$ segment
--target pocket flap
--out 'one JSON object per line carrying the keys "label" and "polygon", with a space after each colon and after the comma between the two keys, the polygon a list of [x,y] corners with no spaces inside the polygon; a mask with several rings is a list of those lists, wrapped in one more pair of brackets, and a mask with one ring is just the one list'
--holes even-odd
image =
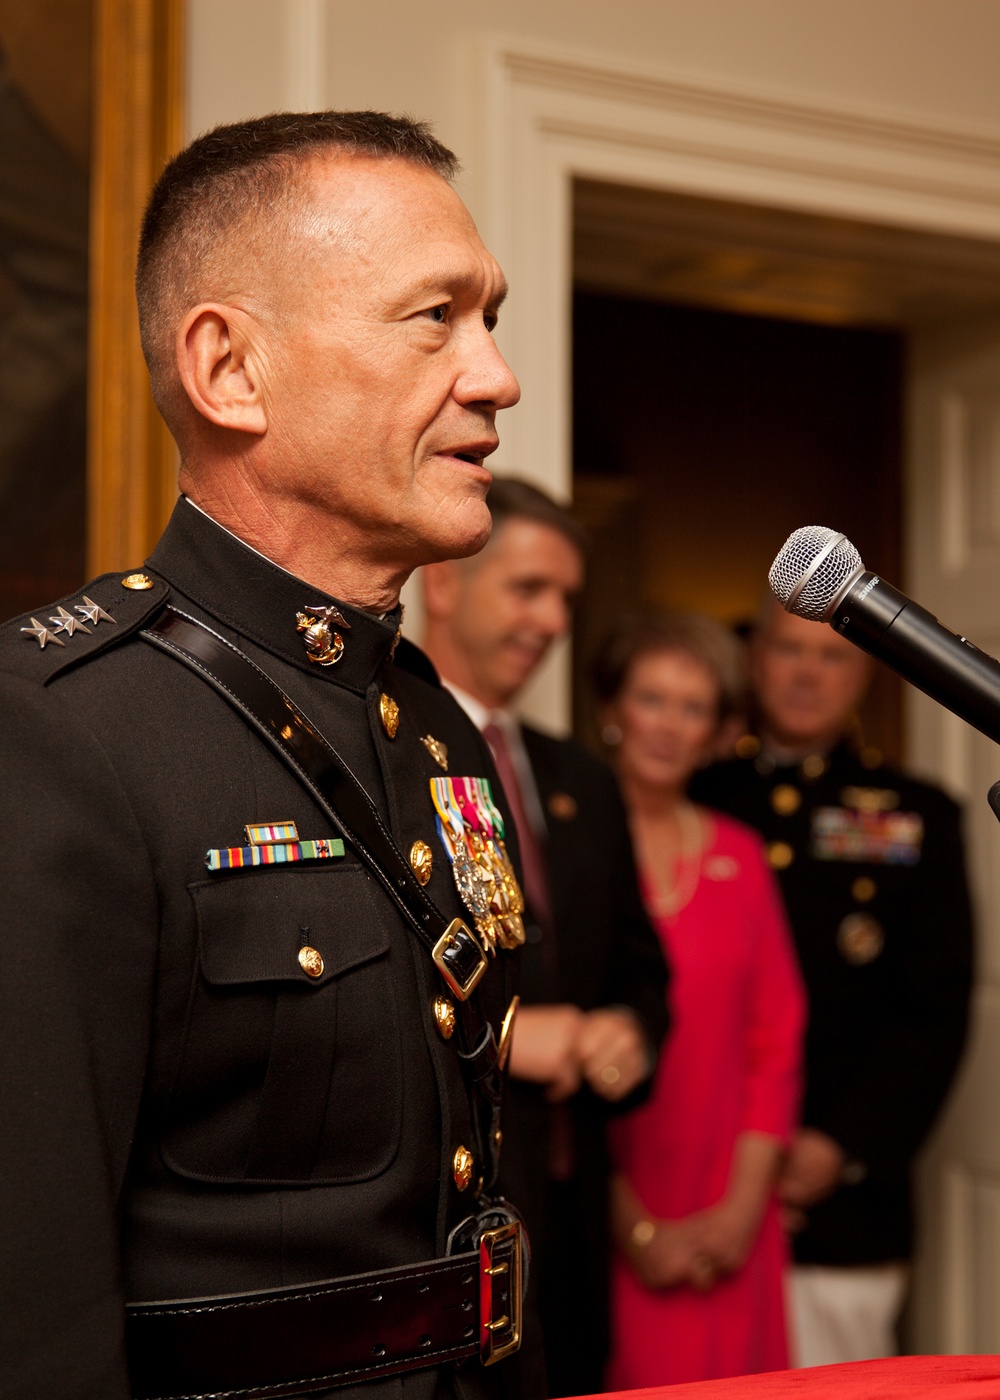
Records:
{"label": "pocket flap", "polygon": [[[343,865],[323,870],[255,869],[190,886],[197,914],[201,970],[208,983],[220,985],[260,982],[289,982],[318,987],[351,968],[388,952],[389,934],[382,921],[368,874],[358,865]],[[314,948],[324,961],[321,976],[309,975],[298,961],[302,946]]]}

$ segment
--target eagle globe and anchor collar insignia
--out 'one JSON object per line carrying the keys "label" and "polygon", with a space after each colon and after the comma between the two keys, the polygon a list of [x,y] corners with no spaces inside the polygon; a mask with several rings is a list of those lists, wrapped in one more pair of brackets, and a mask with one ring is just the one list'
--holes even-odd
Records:
{"label": "eagle globe and anchor collar insignia", "polygon": [[495,954],[497,944],[508,951],[521,945],[525,939],[523,920],[524,900],[505,844],[503,819],[494,801],[489,781],[478,777],[430,778],[431,793],[435,808],[438,835],[451,863],[453,876],[460,898],[473,917],[477,931],[490,954]]}
{"label": "eagle globe and anchor collar insignia", "polygon": [[336,664],[344,653],[345,643],[342,634],[333,627],[351,630],[351,625],[335,605],[310,605],[306,611],[296,613],[296,630],[302,634],[308,661],[326,667]]}

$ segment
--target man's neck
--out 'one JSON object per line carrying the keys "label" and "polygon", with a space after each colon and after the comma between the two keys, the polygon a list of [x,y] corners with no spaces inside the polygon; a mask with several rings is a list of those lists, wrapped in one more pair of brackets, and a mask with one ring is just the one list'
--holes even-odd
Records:
{"label": "man's neck", "polygon": [[409,571],[391,568],[359,553],[343,542],[336,541],[318,514],[305,516],[296,524],[265,508],[258,498],[251,498],[257,509],[238,511],[227,497],[194,490],[187,482],[184,494],[189,502],[242,543],[291,575],[319,591],[362,610],[381,615],[395,608]]}

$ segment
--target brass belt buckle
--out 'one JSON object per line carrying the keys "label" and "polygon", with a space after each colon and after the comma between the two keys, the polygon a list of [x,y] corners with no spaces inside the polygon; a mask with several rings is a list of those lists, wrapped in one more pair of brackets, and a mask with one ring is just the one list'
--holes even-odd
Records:
{"label": "brass belt buckle", "polygon": [[491,1366],[519,1349],[521,1338],[521,1311],[522,1289],[521,1262],[521,1225],[518,1221],[485,1231],[480,1240],[480,1349],[482,1365]]}
{"label": "brass belt buckle", "polygon": [[432,953],[433,961],[453,994],[461,1001],[466,1001],[484,974],[488,965],[487,956],[477,938],[461,919],[455,917],[434,946]]}

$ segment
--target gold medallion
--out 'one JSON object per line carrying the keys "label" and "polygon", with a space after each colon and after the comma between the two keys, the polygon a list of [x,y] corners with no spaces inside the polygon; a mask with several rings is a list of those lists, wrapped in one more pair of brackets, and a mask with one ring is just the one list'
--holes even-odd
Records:
{"label": "gold medallion", "polygon": [[735,743],[734,752],[738,758],[749,759],[755,758],[759,755],[761,748],[760,740],[755,735],[747,733],[741,736]]}
{"label": "gold medallion", "polygon": [[433,866],[433,855],[430,847],[421,840],[416,840],[411,846],[409,854],[409,862],[416,876],[418,883],[423,886],[427,884],[431,878]]}
{"label": "gold medallion", "polygon": [[144,591],[154,588],[153,580],[147,575],[141,572],[137,572],[126,575],[121,581],[122,586],[133,591]]}
{"label": "gold medallion", "polygon": [[557,820],[566,821],[574,820],[578,813],[578,804],[576,800],[571,794],[564,792],[555,792],[550,795],[547,805],[549,813]]}
{"label": "gold medallion", "polygon": [[856,786],[848,786],[841,790],[840,799],[843,805],[863,813],[880,813],[894,810],[899,807],[900,797],[899,792],[889,789],[873,788]]}
{"label": "gold medallion", "polygon": [[773,841],[767,847],[767,857],[772,869],[779,871],[786,869],[793,863],[795,856],[794,850],[788,843],[780,841]]}
{"label": "gold medallion", "polygon": [[798,810],[801,804],[801,794],[798,789],[789,784],[779,784],[772,790],[770,799],[773,810],[779,815],[788,817]]}
{"label": "gold medallion", "polygon": [[448,753],[447,746],[429,734],[421,737],[421,741],[435,761],[444,771],[448,771]]}
{"label": "gold medallion", "polygon": [[389,739],[394,739],[398,731],[400,719],[400,712],[398,704],[387,693],[382,692],[379,699],[379,715],[384,730]]}
{"label": "gold medallion", "polygon": [[875,960],[884,949],[884,932],[881,925],[871,915],[863,913],[853,913],[846,916],[839,925],[836,936],[838,949],[847,962],[854,966],[863,966]]}

